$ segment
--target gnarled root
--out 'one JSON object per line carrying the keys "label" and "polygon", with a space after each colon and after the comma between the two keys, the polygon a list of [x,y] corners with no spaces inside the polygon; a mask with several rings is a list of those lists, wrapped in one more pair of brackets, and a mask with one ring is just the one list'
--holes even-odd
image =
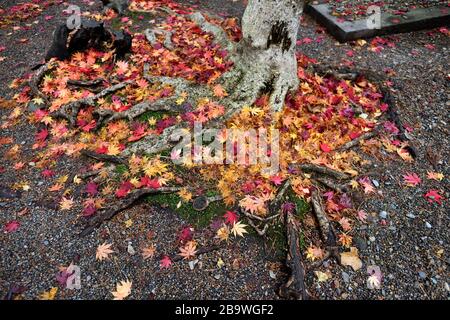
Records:
{"label": "gnarled root", "polygon": [[64,118],[68,120],[71,126],[75,125],[78,114],[81,108],[86,105],[94,105],[96,100],[102,98],[111,94],[126,87],[126,86],[134,83],[134,80],[126,80],[128,81],[121,82],[105,89],[98,93],[93,96],[82,99],[77,100],[64,105],[57,111],[52,114],[53,117],[60,117]]}
{"label": "gnarled root", "polygon": [[287,265],[291,271],[291,274],[287,282],[280,287],[279,292],[280,296],[286,299],[307,300],[310,296],[305,287],[305,269],[302,256],[300,251],[299,240],[299,234],[298,225],[292,213],[286,213],[285,221],[288,246],[288,252],[286,260]]}
{"label": "gnarled root", "polygon": [[340,258],[338,250],[336,235],[333,227],[329,221],[322,204],[321,198],[316,187],[312,192],[311,198],[312,202],[313,211],[319,225],[320,234],[330,253],[330,257],[334,257],[339,264],[340,262]]}

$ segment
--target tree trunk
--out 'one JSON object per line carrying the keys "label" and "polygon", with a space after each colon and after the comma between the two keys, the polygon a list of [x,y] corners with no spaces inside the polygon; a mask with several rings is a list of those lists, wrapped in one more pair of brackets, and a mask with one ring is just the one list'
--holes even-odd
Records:
{"label": "tree trunk", "polygon": [[286,93],[290,90],[295,90],[298,85],[296,56],[295,51],[300,15],[303,10],[303,0],[249,0],[242,19],[243,38],[237,47],[237,56],[234,71],[224,75],[226,80],[225,85],[244,101],[252,103],[261,93],[269,94],[272,111],[277,112],[282,109]]}

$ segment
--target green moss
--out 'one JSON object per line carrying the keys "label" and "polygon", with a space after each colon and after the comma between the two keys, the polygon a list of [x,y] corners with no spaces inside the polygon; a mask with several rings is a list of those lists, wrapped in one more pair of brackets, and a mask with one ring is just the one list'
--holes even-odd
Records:
{"label": "green moss", "polygon": [[167,207],[176,212],[184,219],[188,221],[191,224],[198,227],[205,227],[209,225],[214,218],[223,215],[226,209],[225,205],[220,201],[214,202],[209,205],[205,210],[201,211],[197,211],[193,208],[192,203],[188,203],[182,202],[181,206],[177,208],[180,198],[177,194],[159,194],[147,198],[148,202],[155,205],[159,205],[163,207]]}
{"label": "green moss", "polygon": [[143,122],[147,122],[149,119],[153,118],[157,120],[159,120],[163,119],[165,114],[167,114],[167,112],[157,111],[147,111],[138,117],[138,120]]}
{"label": "green moss", "polygon": [[115,169],[116,173],[120,175],[123,175],[127,170],[128,172],[128,168],[127,166],[123,164],[120,164],[115,167]]}

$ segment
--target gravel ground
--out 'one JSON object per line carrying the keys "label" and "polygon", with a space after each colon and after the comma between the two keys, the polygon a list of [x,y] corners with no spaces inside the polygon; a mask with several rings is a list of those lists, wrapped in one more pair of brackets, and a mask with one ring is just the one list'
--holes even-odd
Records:
{"label": "gravel ground", "polygon": [[[450,195],[449,184],[448,109],[450,102],[448,59],[449,37],[438,30],[397,35],[375,43],[377,50],[369,50],[371,45],[339,44],[308,17],[304,17],[298,43],[298,50],[324,63],[343,64],[388,73],[398,101],[402,120],[414,129],[410,134],[418,158],[411,164],[386,156],[373,160],[370,170],[378,172],[370,177],[379,184],[377,196],[366,197],[360,207],[369,213],[368,223],[359,225],[354,236],[364,267],[355,273],[350,267],[343,268],[330,261],[316,269],[331,274],[331,280],[319,282],[313,273],[307,275],[307,283],[312,293],[319,299],[447,299],[449,295],[448,273],[449,217],[445,199],[443,205],[429,204],[423,195],[430,189],[439,189],[446,200]],[[193,270],[184,262],[178,262],[168,270],[160,270],[158,259],[143,260],[139,249],[151,242],[156,244],[158,252],[168,254],[177,252],[176,234],[186,223],[173,213],[143,204],[131,208],[86,238],[76,236],[77,229],[76,212],[56,211],[56,200],[46,192],[52,181],[43,179],[38,170],[30,168],[19,171],[10,168],[12,162],[2,158],[0,166],[6,169],[0,176],[0,225],[15,219],[22,225],[13,233],[0,233],[0,296],[5,295],[11,286],[24,287],[23,298],[35,299],[40,293],[58,285],[56,275],[60,266],[68,266],[72,261],[81,267],[82,290],[59,289],[57,299],[111,299],[116,282],[128,278],[133,281],[132,299],[214,298],[229,299],[276,299],[274,289],[285,279],[277,264],[265,259],[262,241],[255,237],[248,237],[223,249],[203,255]],[[46,9],[27,30],[0,29],[0,46],[7,47],[0,55],[6,58],[0,64],[3,71],[0,75],[0,96],[9,97],[14,93],[8,86],[11,80],[26,72],[42,59],[54,26],[65,19],[60,14],[65,5],[55,5]],[[15,127],[1,131],[0,137],[11,137],[23,147],[22,161],[27,163],[33,160],[31,149],[36,131],[25,122]],[[180,2],[198,5],[203,10],[225,15],[241,17],[244,5],[239,1],[198,0]],[[406,188],[401,183],[403,173],[414,172],[424,178],[427,171],[440,171],[446,176],[442,182],[425,180],[418,188]],[[366,285],[368,265],[378,265],[383,275],[382,290],[369,290]],[[111,260],[104,262],[95,261],[95,248],[105,241],[113,244],[114,253]],[[57,173],[62,175],[81,169],[86,163],[66,161],[58,164]],[[13,183],[27,181],[31,189],[15,195],[9,188]],[[210,236],[208,229],[195,231],[195,238],[201,243],[207,243]],[[81,1],[71,1],[81,5],[83,10],[95,11],[100,8],[98,0],[92,7]],[[220,270],[216,265],[220,257],[226,263]],[[15,1],[3,1],[2,8],[9,7]],[[0,109],[1,118],[8,114],[9,110]],[[127,229],[124,222],[131,219],[134,223]],[[272,279],[268,270],[274,270],[277,279]],[[23,208],[29,208],[25,215],[17,215]],[[130,242],[136,253],[130,254],[128,248]],[[4,153],[8,146],[0,146],[0,154]],[[23,43],[17,40],[23,38],[30,39]],[[149,232],[156,234],[149,240]],[[46,21],[45,16],[54,16]]]}

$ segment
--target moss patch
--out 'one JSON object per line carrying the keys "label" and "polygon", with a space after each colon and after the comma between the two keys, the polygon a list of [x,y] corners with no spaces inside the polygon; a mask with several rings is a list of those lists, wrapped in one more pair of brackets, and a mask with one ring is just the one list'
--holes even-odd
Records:
{"label": "moss patch", "polygon": [[181,206],[178,209],[177,207],[180,201],[180,197],[176,194],[161,194],[148,197],[147,200],[150,203],[154,205],[159,205],[163,207],[167,207],[178,213],[182,218],[186,220],[191,224],[197,227],[201,227],[202,228],[208,226],[215,217],[222,216],[225,212],[226,208],[223,202],[219,201],[211,203],[205,210],[201,211],[197,211],[193,208],[192,203],[188,203],[182,202]]}

